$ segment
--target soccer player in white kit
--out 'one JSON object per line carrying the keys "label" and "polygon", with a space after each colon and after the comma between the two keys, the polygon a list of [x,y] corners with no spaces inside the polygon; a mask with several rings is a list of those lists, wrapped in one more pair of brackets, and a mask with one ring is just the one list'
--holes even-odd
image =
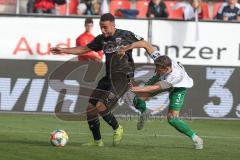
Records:
{"label": "soccer player in white kit", "polygon": [[[156,67],[155,74],[144,86],[134,86],[130,83],[130,90],[137,95],[134,97],[133,103],[136,108],[140,110],[142,114],[146,111],[146,105],[145,101],[150,98],[164,91],[169,91],[169,100],[170,100],[168,112],[168,123],[172,126],[177,130],[190,138],[193,142],[195,149],[203,149],[203,141],[184,121],[179,118],[179,113],[182,107],[187,90],[193,86],[193,81],[191,77],[187,73],[184,68],[180,63],[176,61],[171,59],[167,55],[162,56],[159,51],[155,51],[151,44],[145,41],[141,42],[136,42],[130,45],[124,46],[119,52],[120,55],[124,55],[125,51],[135,48],[145,48],[148,52],[150,56],[154,61]],[[143,128],[144,119],[140,119],[140,130],[142,126]]]}

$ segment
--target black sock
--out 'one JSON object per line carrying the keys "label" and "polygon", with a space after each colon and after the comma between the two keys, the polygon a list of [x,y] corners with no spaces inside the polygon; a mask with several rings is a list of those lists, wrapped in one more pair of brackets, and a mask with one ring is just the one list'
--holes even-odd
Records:
{"label": "black sock", "polygon": [[109,111],[108,112],[102,113],[101,114],[102,118],[114,129],[112,130],[116,130],[119,126],[119,125],[114,115]]}
{"label": "black sock", "polygon": [[94,138],[94,140],[100,140],[101,139],[100,126],[99,118],[97,117],[93,118],[95,119],[89,119],[88,122],[89,127],[92,132],[92,134]]}

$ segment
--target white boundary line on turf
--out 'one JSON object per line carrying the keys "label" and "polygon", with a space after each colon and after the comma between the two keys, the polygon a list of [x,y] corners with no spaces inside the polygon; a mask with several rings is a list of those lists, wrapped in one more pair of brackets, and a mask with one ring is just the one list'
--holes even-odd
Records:
{"label": "white boundary line on turf", "polygon": [[[24,112],[8,111],[4,111],[0,110],[0,114],[18,114],[22,115],[20,114],[25,115],[44,115],[55,116],[56,118],[56,114],[52,112]],[[186,117],[181,117],[181,118],[189,120],[240,120],[240,118],[223,118],[207,117],[188,117],[184,118]],[[128,118],[128,116],[119,114],[115,114],[116,117]],[[135,116],[136,118],[138,117],[137,114],[135,115],[132,115],[133,118]],[[161,119],[163,118],[158,118]]]}
{"label": "white boundary line on turf", "polygon": [[[169,135],[153,134],[124,134],[124,136],[128,136],[132,137],[130,136],[139,137],[169,137],[174,138],[172,137],[182,138],[186,138],[186,136],[176,135]],[[0,135],[2,133],[12,133],[25,134],[29,133],[34,134],[49,134],[50,137],[50,132],[45,132],[29,131],[9,131],[11,132],[7,131],[0,131]],[[223,136],[206,136],[202,135],[200,136],[204,138],[217,139],[240,139],[240,137]],[[90,133],[85,132],[82,132],[78,133],[71,133],[70,136],[71,138],[71,135],[88,135],[92,133],[88,132]],[[102,133],[103,136],[111,136],[114,134],[106,133]]]}

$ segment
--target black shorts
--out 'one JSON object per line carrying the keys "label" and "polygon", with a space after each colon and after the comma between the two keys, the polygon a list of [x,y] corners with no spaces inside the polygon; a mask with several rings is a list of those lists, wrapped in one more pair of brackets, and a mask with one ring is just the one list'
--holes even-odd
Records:
{"label": "black shorts", "polygon": [[129,78],[126,77],[128,76],[118,76],[118,78],[112,79],[108,78],[110,77],[104,76],[99,82],[96,88],[92,93],[89,100],[89,103],[93,104],[95,106],[97,103],[99,101],[105,104],[108,108],[108,109],[112,109],[117,102],[120,97],[128,90],[128,86]]}

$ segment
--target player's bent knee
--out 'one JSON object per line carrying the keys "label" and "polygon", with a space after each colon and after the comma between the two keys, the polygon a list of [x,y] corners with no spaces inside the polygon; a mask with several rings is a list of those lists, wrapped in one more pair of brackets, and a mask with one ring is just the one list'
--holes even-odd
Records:
{"label": "player's bent knee", "polygon": [[118,100],[118,96],[115,94],[111,92],[111,93],[108,94],[108,95],[102,103],[106,108],[106,109],[110,110],[113,109],[116,104]]}
{"label": "player's bent knee", "polygon": [[90,119],[94,117],[97,117],[98,116],[98,112],[95,106],[91,104],[89,104],[87,108],[87,114],[86,112],[87,116],[87,119],[91,118]]}
{"label": "player's bent knee", "polygon": [[144,94],[146,95],[139,96],[139,100],[140,99],[144,101],[148,100],[149,96],[148,94]]}
{"label": "player's bent knee", "polygon": [[167,116],[168,122],[169,124],[173,126],[175,126],[176,122],[178,122],[179,119],[178,116],[174,116],[170,114]]}
{"label": "player's bent knee", "polygon": [[98,102],[96,105],[96,107],[99,113],[100,112],[104,112],[106,109],[107,111],[107,109],[106,105],[101,102]]}

